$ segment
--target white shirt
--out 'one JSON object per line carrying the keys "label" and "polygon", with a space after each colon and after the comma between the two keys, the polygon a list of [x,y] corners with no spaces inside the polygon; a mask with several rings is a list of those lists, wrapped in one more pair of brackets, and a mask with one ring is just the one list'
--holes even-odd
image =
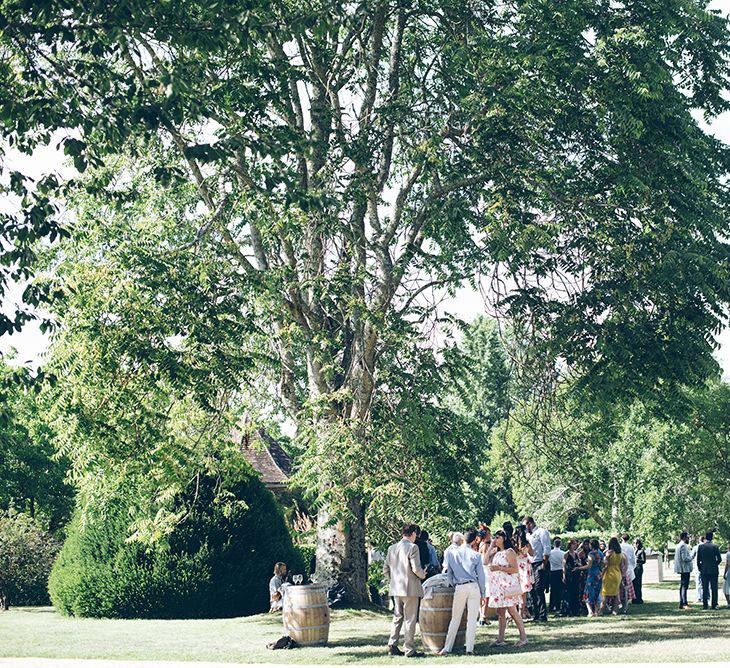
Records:
{"label": "white shirt", "polygon": [[635,549],[630,543],[626,542],[622,542],[621,547],[622,553],[626,554],[628,562],[628,572],[631,577],[632,581],[635,579],[636,558],[636,554]]}
{"label": "white shirt", "polygon": [[554,547],[550,553],[550,567],[551,571],[561,571],[563,567],[563,559],[566,552],[558,547]]}
{"label": "white shirt", "polygon": [[376,562],[384,562],[386,556],[376,548],[373,547],[368,550],[368,564],[370,565]]}
{"label": "white shirt", "polygon": [[448,568],[447,561],[448,555],[451,551],[458,550],[463,545],[454,544],[456,543],[452,543],[444,549],[443,559],[443,563],[442,572],[447,574]]}
{"label": "white shirt", "polygon": [[529,541],[533,549],[534,554],[532,558],[532,563],[542,563],[544,555],[550,555],[551,547],[549,532],[545,528],[539,527],[535,527],[533,531],[527,535]]}

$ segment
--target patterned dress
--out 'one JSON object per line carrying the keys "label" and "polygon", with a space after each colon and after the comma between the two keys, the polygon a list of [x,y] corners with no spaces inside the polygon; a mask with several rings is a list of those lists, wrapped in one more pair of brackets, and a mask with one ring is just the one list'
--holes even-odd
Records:
{"label": "patterned dress", "polygon": [[635,593],[632,579],[627,559],[623,559],[621,564],[622,576],[622,586],[624,587],[625,591],[628,601],[632,601],[635,597]]}
{"label": "patterned dress", "polygon": [[[508,573],[501,571],[490,571],[490,582],[489,587],[491,595],[490,602],[490,607],[497,608],[507,608],[518,605],[521,601],[522,597],[522,591],[519,578],[518,573]],[[502,550],[496,553],[492,559],[492,564],[497,566],[508,567],[509,563],[506,555],[506,551]]]}
{"label": "patterned dress", "polygon": [[529,555],[520,553],[518,555],[518,578],[520,583],[521,591],[524,593],[531,591],[533,587],[533,573]]}
{"label": "patterned dress", "polygon": [[[585,605],[585,599],[583,595],[585,591],[585,587],[588,575],[587,570],[580,570],[578,573],[578,589],[581,614],[587,614],[587,609]],[[578,557],[578,566],[585,566],[587,563],[587,553],[582,549],[577,553]]]}
{"label": "patterned dress", "polygon": [[592,550],[588,556],[593,558],[591,565],[588,569],[584,593],[584,600],[593,605],[597,604],[601,593],[601,568],[604,557],[603,553],[599,550]]}

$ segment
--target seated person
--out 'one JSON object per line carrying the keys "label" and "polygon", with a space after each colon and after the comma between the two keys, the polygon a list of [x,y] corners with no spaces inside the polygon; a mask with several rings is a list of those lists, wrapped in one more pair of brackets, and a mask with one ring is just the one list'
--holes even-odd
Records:
{"label": "seated person", "polygon": [[276,612],[281,610],[283,606],[284,589],[282,587],[286,581],[287,571],[287,567],[285,563],[281,562],[276,562],[274,569],[274,574],[269,583],[270,601],[270,612]]}

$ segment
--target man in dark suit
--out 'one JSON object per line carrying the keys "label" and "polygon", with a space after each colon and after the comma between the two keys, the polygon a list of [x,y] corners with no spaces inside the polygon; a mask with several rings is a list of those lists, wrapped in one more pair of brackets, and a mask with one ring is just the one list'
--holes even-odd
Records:
{"label": "man in dark suit", "polygon": [[706,542],[698,546],[697,555],[697,564],[703,588],[703,609],[707,609],[711,589],[712,609],[718,609],[718,587],[719,565],[721,562],[721,556],[718,546],[712,543],[713,537],[713,532],[709,531],[706,535]]}

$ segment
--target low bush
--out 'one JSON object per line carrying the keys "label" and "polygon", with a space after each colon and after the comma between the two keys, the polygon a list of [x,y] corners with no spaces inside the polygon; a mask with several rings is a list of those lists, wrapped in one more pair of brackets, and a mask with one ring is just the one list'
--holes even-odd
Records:
{"label": "low bush", "polygon": [[59,548],[58,544],[49,533],[42,530],[30,516],[23,513],[5,512],[0,511],[0,609],[6,609],[11,605],[43,605],[48,603],[47,585],[50,571]]}
{"label": "low bush", "polygon": [[[316,544],[305,544],[303,545],[297,545],[296,547],[299,553],[304,566],[304,573],[306,579],[310,579],[314,573],[316,568]],[[293,572],[291,568],[289,568],[289,572]]]}
{"label": "low bush", "polygon": [[286,561],[292,571],[304,572],[304,565],[288,534],[281,510],[273,496],[252,472],[226,487],[226,503],[220,502],[221,490],[216,480],[203,478],[197,487],[194,498],[182,499],[191,512],[163,542],[151,546],[125,541],[130,518],[123,503],[108,508],[104,519],[91,517],[82,528],[79,512],[72,522],[67,539],[52,570],[49,586],[52,602],[62,613],[78,616],[134,618],[169,618],[226,617],[256,614],[269,608],[268,584],[276,561]]}

